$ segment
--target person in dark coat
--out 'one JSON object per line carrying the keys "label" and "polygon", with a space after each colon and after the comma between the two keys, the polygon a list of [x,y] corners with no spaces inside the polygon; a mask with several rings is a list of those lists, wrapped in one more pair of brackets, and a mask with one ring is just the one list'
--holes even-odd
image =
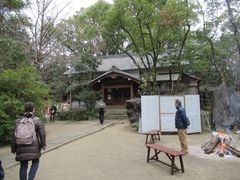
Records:
{"label": "person in dark coat", "polygon": [[100,124],[103,125],[104,121],[104,115],[106,106],[105,101],[104,103],[102,99],[98,102],[97,107],[99,115]]}
{"label": "person in dark coat", "polygon": [[54,122],[54,120],[57,110],[57,108],[55,104],[52,104],[51,108],[50,106],[50,121]]}
{"label": "person in dark coat", "polygon": [[4,180],[4,170],[2,166],[2,161],[0,159],[0,180]]}
{"label": "person in dark coat", "polygon": [[[13,142],[11,146],[11,152],[15,154],[16,152],[16,161],[20,161],[20,173],[19,171],[20,180],[27,180],[27,176],[28,162],[32,160],[32,164],[28,175],[28,180],[34,180],[39,164],[39,159],[41,156],[41,149],[46,150],[46,135],[44,126],[41,122],[39,118],[34,116],[33,113],[35,110],[35,105],[31,102],[29,102],[25,104],[25,113],[23,118],[32,118],[33,122],[35,126],[36,136],[36,138],[33,143],[29,145],[24,145],[18,144],[17,145],[15,136],[13,136]],[[16,121],[16,124],[15,129],[16,129],[22,118],[21,118]]]}
{"label": "person in dark coat", "polygon": [[187,129],[189,125],[189,121],[186,115],[185,109],[183,108],[180,100],[176,99],[175,102],[175,106],[177,110],[176,112],[175,119],[175,126],[178,130],[178,135],[180,142],[181,147],[183,152],[186,154],[188,153],[188,149],[187,138]]}

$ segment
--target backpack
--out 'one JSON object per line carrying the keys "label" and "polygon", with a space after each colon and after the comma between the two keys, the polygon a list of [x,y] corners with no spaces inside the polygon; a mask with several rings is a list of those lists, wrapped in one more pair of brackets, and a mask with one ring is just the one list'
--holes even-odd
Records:
{"label": "backpack", "polygon": [[2,162],[0,160],[0,180],[3,180],[4,178],[4,171],[2,166]]}
{"label": "backpack", "polygon": [[14,133],[16,141],[16,144],[23,145],[29,145],[33,143],[35,139],[36,136],[35,125],[32,118],[27,118],[25,117],[21,119],[17,125],[16,130],[15,128],[15,133]]}
{"label": "backpack", "polygon": [[104,102],[100,102],[99,104],[99,108],[102,109],[106,108],[106,104]]}
{"label": "backpack", "polygon": [[190,123],[189,118],[186,116],[186,121],[187,125],[186,123],[187,127],[191,124]]}

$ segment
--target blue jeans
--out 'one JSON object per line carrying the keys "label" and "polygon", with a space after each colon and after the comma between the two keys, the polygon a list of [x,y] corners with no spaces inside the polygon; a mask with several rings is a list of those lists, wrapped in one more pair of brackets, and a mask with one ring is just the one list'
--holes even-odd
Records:
{"label": "blue jeans", "polygon": [[[35,176],[39,166],[39,159],[34,159],[36,160],[32,160],[32,164],[28,175],[28,180],[34,180]],[[20,161],[20,173],[19,171],[20,180],[27,180],[27,173],[28,165],[28,161]]]}

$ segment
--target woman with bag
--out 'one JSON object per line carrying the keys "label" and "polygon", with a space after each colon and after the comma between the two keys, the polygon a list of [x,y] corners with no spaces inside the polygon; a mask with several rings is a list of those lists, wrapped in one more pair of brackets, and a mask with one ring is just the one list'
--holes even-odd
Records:
{"label": "woman with bag", "polygon": [[32,164],[30,170],[28,174],[28,180],[34,180],[37,171],[39,166],[39,159],[41,155],[41,149],[46,150],[46,135],[44,126],[41,122],[39,118],[34,116],[35,106],[32,102],[29,102],[25,104],[25,111],[24,116],[16,121],[16,124],[14,132],[13,141],[11,148],[12,153],[16,153],[16,161],[20,161],[20,173],[19,171],[20,180],[27,180],[27,173],[28,165],[29,161],[32,161]]}

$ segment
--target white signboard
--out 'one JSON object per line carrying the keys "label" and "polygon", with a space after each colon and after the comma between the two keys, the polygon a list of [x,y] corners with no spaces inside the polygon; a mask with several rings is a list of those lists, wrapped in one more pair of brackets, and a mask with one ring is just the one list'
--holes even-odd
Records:
{"label": "white signboard", "polygon": [[142,96],[141,100],[142,106],[142,116],[140,120],[139,125],[140,133],[155,129],[159,129],[162,132],[176,132],[177,130],[175,127],[175,115],[176,111],[175,104],[175,100],[178,99],[182,102],[182,106],[186,109],[186,113],[190,121],[190,125],[188,129],[188,133],[194,133],[201,132],[201,125],[200,106],[200,102],[199,95],[187,95],[185,96]]}
{"label": "white signboard", "polygon": [[159,120],[160,115],[159,108],[159,96],[142,96],[141,99],[141,108],[143,109],[142,114],[142,118],[139,120],[141,121],[139,124],[139,129],[141,132],[139,133],[143,133],[153,129],[158,130],[161,128],[159,126],[160,122],[160,118]]}

